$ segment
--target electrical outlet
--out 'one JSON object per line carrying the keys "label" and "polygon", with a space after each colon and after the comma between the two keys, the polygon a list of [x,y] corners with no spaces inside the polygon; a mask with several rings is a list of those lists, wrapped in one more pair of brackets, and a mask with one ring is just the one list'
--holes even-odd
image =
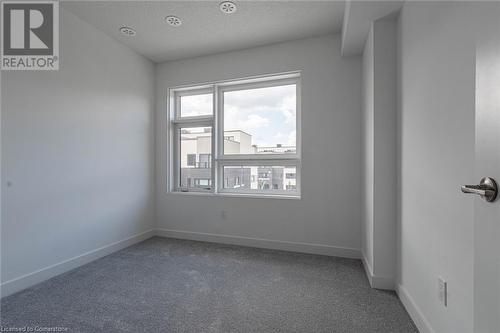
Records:
{"label": "electrical outlet", "polygon": [[448,292],[447,283],[443,278],[439,277],[438,278],[438,297],[441,302],[444,306],[447,306],[448,302]]}
{"label": "electrical outlet", "polygon": [[223,210],[220,212],[220,215],[222,220],[226,220],[227,218],[227,211]]}

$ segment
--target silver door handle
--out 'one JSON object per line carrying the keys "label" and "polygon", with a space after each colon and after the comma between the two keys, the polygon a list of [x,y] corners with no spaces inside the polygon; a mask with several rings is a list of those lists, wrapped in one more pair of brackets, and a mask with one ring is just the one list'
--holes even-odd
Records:
{"label": "silver door handle", "polygon": [[477,194],[481,196],[485,200],[492,203],[496,199],[498,191],[498,186],[494,179],[489,177],[485,177],[481,179],[481,180],[479,185],[462,185],[460,190],[464,193]]}

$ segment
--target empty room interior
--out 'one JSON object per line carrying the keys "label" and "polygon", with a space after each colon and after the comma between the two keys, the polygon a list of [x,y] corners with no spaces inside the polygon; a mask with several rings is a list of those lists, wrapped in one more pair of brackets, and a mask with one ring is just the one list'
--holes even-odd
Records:
{"label": "empty room interior", "polygon": [[500,201],[497,196],[500,173],[500,1],[476,1],[26,1],[1,1],[1,290],[0,327],[2,332],[205,332],[500,333]]}

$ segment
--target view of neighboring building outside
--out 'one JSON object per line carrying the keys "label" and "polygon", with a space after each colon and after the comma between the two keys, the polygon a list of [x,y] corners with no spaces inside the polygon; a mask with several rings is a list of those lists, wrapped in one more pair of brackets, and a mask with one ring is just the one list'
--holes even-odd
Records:
{"label": "view of neighboring building outside", "polygon": [[[299,192],[297,174],[299,157],[297,153],[297,90],[297,74],[287,74],[281,77],[265,78],[258,82],[253,79],[246,82],[238,81],[215,86],[192,87],[173,91],[174,118],[172,122],[176,134],[174,156],[177,171],[174,175],[177,191],[214,191],[246,193],[264,192],[278,194],[285,192],[295,195]],[[213,162],[212,150],[216,150],[221,159],[218,164]],[[215,185],[214,174],[220,177]],[[220,128],[220,132],[214,133],[213,128]],[[215,95],[220,103],[214,103]]]}
{"label": "view of neighboring building outside", "polygon": [[[211,149],[212,137],[211,127],[198,127],[194,128],[181,128],[181,139],[181,175],[180,180],[182,188],[209,188],[213,186],[212,181]],[[273,190],[285,190],[292,191],[296,190],[296,166],[225,166],[223,170],[223,189],[232,189]],[[278,144],[274,147],[260,147],[252,144],[252,136],[241,130],[225,130],[224,135],[224,154],[252,154],[295,153],[297,147]]]}

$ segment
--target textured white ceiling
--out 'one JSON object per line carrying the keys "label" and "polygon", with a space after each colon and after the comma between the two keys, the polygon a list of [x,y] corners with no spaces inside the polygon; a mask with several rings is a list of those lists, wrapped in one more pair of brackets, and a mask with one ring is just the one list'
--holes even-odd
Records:
{"label": "textured white ceiling", "polygon": [[[344,1],[234,1],[237,5],[237,12],[231,15],[223,14],[219,9],[219,1],[65,1],[61,3],[63,8],[70,11],[112,37],[119,40],[137,52],[156,62],[167,61],[241,49],[331,33],[337,33],[341,31],[344,8]],[[175,15],[182,19],[183,23],[181,27],[171,27],[162,19],[168,15]],[[137,32],[136,37],[126,37],[121,35],[118,30],[122,26],[132,26]]]}

